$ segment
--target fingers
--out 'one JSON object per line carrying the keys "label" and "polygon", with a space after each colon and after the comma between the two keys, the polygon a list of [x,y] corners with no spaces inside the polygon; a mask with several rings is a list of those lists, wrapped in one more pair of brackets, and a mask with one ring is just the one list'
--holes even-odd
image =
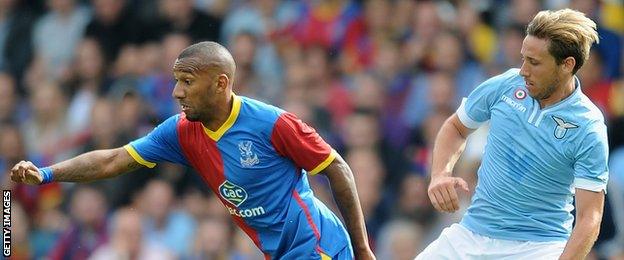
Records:
{"label": "fingers", "polygon": [[467,182],[461,178],[456,178],[456,185],[459,185],[465,192],[469,192],[469,188]]}
{"label": "fingers", "polygon": [[11,170],[11,179],[16,182],[22,182],[23,178],[24,180],[25,173],[25,169],[24,165],[25,161],[21,161],[15,165]]}
{"label": "fingers", "polygon": [[432,204],[436,210],[444,212],[446,210],[441,207],[442,199],[443,198],[439,195],[437,190],[434,190],[429,193],[429,195],[430,199],[432,203]]}
{"label": "fingers", "polygon": [[456,186],[460,186],[463,190],[468,191],[468,185],[463,179],[454,177],[448,177],[444,179],[434,183],[430,187],[428,193],[433,206],[437,210],[443,212],[451,213],[457,211],[460,207],[458,194],[456,190]]}
{"label": "fingers", "polygon": [[14,166],[11,170],[10,176],[12,181],[20,183],[24,183],[26,181],[26,177],[34,174],[38,174],[38,169],[32,162],[28,161],[24,161],[22,160]]}
{"label": "fingers", "polygon": [[445,212],[453,212],[451,199],[448,185],[445,185],[439,192],[443,198],[443,202],[441,204],[441,208],[445,210]]}
{"label": "fingers", "polygon": [[451,212],[455,212],[455,211],[459,210],[459,201],[457,193],[454,187],[446,189],[445,189],[448,193],[449,199],[448,201],[450,205],[447,206],[450,208]]}

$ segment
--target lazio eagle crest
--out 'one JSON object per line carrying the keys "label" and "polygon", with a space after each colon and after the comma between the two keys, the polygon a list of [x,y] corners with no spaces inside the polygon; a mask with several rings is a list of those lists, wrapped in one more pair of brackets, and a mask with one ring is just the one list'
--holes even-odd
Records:
{"label": "lazio eagle crest", "polygon": [[559,139],[563,139],[569,129],[579,128],[577,127],[579,126],[571,122],[566,122],[561,118],[556,116],[552,116],[553,120],[555,121],[557,126],[555,127],[554,134],[555,138]]}

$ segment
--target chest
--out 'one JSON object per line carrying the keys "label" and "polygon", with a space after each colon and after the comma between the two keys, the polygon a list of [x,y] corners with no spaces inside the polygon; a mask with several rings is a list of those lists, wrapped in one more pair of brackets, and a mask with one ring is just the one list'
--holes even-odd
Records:
{"label": "chest", "polygon": [[280,178],[280,174],[292,163],[287,159],[277,153],[271,142],[270,137],[261,131],[250,131],[234,127],[228,131],[216,141],[201,132],[190,136],[186,142],[185,152],[194,168],[207,180],[219,179],[214,185],[221,184],[223,180],[227,180],[232,183],[241,186],[255,185],[269,181],[274,181]]}
{"label": "chest", "polygon": [[539,103],[522,93],[516,91],[501,95],[492,108],[490,136],[489,141],[501,144],[507,148],[510,154],[519,157],[531,157],[538,162],[564,166],[573,164],[575,153],[579,140],[582,122],[571,112],[571,108],[563,104],[544,109],[540,107]]}

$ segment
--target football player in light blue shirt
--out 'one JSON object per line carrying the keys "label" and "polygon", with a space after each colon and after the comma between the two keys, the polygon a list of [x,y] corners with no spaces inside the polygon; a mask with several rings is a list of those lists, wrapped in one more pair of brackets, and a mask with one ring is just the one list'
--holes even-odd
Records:
{"label": "football player in light blue shirt", "polygon": [[[580,83],[574,75],[588,57],[591,44],[598,41],[595,23],[580,12],[566,9],[557,11],[543,11],[537,14],[529,25],[521,50],[523,61],[521,69],[511,69],[482,83],[464,100],[456,112],[442,126],[434,146],[431,181],[428,192],[435,209],[444,212],[454,212],[460,208],[456,188],[469,189],[464,179],[452,176],[453,167],[463,150],[466,137],[483,123],[489,120],[490,130],[481,165],[478,171],[478,182],[470,205],[461,222],[444,230],[438,239],[428,246],[416,259],[500,259],[504,258],[521,259],[581,259],[588,254],[599,232],[608,175],[608,146],[603,116],[597,107],[582,93]],[[576,198],[576,226],[572,227],[573,196]]]}

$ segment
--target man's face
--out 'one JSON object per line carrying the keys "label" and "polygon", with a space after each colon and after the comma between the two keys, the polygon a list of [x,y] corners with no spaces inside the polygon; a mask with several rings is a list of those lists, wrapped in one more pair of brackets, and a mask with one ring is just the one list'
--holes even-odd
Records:
{"label": "man's face", "polygon": [[176,62],[176,66],[173,72],[176,83],[172,95],[180,104],[182,112],[184,112],[188,121],[200,121],[204,122],[209,120],[212,116],[211,110],[216,105],[217,97],[216,88],[217,90],[215,77],[211,77],[209,72],[192,73],[180,70],[180,68],[184,68],[183,60],[182,62]]}
{"label": "man's face", "polygon": [[528,35],[525,38],[522,45],[521,54],[523,58],[523,62],[520,71],[520,75],[524,77],[529,95],[535,99],[540,100],[549,98],[556,90],[564,75],[564,72],[561,65],[557,65],[555,59],[548,51],[549,41]]}

